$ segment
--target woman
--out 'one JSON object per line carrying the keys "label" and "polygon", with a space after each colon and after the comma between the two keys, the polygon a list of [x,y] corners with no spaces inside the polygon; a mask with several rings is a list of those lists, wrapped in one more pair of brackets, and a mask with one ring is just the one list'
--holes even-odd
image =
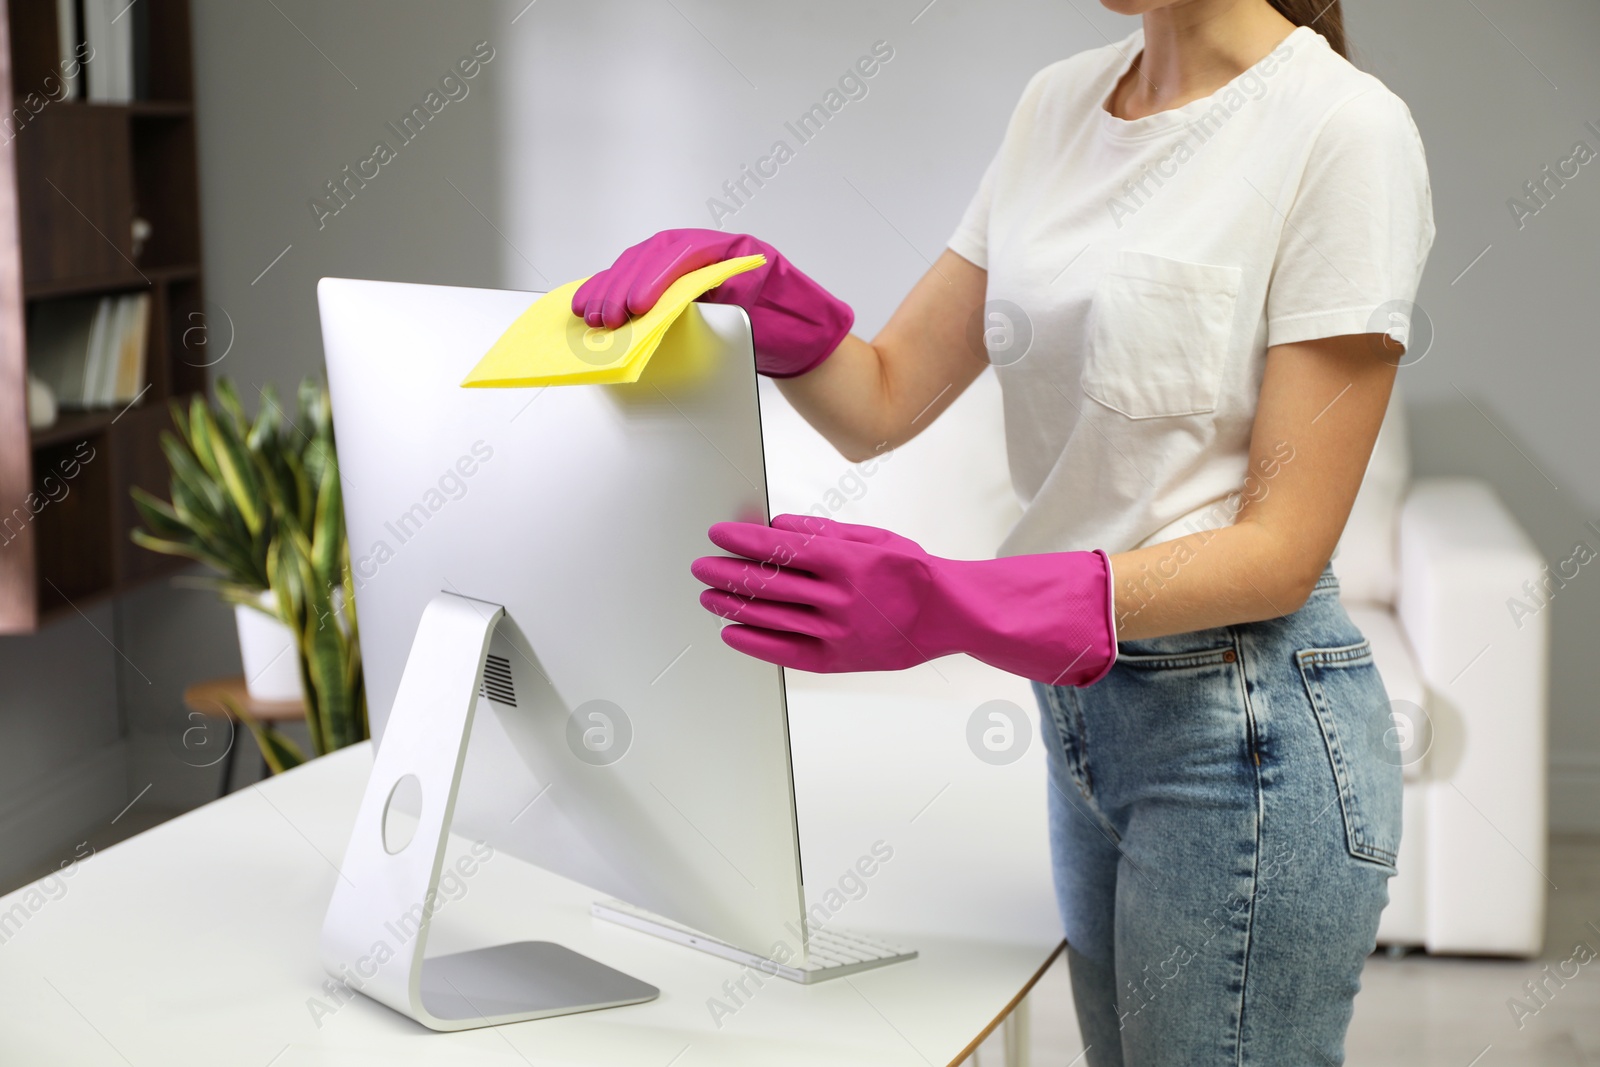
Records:
{"label": "woman", "polygon": [[708,295],[751,313],[758,367],[847,458],[862,459],[914,437],[990,364],[1003,385],[1010,472],[1027,510],[993,561],[940,560],[890,531],[793,516],[713,526],[710,539],[728,554],[694,562],[730,646],[765,660],[810,671],[893,670],[958,651],[1035,680],[1050,768],[1051,842],[1076,1006],[1091,1065],[1338,1064],[1364,958],[1372,950],[1400,838],[1400,766],[1383,750],[1388,704],[1367,643],[1342,610],[1329,560],[1352,505],[1394,383],[1406,319],[1434,233],[1424,150],[1405,104],[1345,59],[1340,7],[1325,0],[1103,0],[1143,23],[1128,39],[1054,63],[1032,78],[950,246],[871,342],[849,334],[853,312],[760,240],[710,231],[666,231],[632,248],[574,295],[573,313],[610,327],[648,309],[674,278],[705,263],[760,250],[769,262]]}

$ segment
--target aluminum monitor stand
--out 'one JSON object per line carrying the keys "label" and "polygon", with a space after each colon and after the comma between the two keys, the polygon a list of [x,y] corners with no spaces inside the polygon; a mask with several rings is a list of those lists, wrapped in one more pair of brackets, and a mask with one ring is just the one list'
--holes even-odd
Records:
{"label": "aluminum monitor stand", "polygon": [[[321,953],[325,969],[339,981],[436,1031],[454,1031],[631,1004],[656,999],[659,989],[551,942],[516,942],[427,959],[424,952],[489,642],[505,611],[501,606],[441,592],[423,610],[385,732],[363,797],[322,930]],[[414,835],[392,853],[386,844],[385,826],[389,805],[402,781],[412,777],[420,784],[421,806]],[[393,928],[402,922],[417,928],[409,943],[396,946]]]}

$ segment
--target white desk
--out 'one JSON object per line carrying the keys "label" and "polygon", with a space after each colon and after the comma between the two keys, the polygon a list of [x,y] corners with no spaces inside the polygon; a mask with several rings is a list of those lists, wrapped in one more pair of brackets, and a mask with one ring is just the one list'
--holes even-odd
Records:
{"label": "white desk", "polygon": [[964,718],[981,699],[1026,694],[1026,685],[957,660],[895,680],[893,697],[823,681],[794,686],[790,705],[808,882],[850,863],[862,846],[891,832],[897,853],[839,924],[887,934],[920,950],[919,960],[813,986],[771,979],[718,1027],[706,1003],[743,971],[737,965],[589,917],[593,892],[501,853],[485,863],[435,919],[430,955],[522,938],[555,940],[662,988],[661,997],[646,1004],[484,1030],[438,1035],[360,996],[317,1020],[308,1002],[328,999],[316,949],[320,924],[371,762],[368,746],[351,748],[190,813],[88,859],[48,895],[42,882],[0,899],[0,916],[10,915],[0,947],[0,1062],[10,1067],[38,1064],[287,1067],[332,1064],[632,1065],[686,1067],[822,1064],[925,1067],[959,1062],[1054,957],[1060,938],[1049,911],[1042,764],[1036,736],[1027,757],[1007,767],[989,767],[965,749]]}

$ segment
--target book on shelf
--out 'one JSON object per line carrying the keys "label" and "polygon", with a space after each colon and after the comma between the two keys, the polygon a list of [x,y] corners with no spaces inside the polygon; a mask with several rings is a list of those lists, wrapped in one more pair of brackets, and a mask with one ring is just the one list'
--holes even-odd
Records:
{"label": "book on shelf", "polygon": [[123,297],[104,297],[96,316],[104,320],[104,329],[99,345],[91,347],[89,357],[94,373],[92,388],[84,403],[85,407],[105,407],[113,398],[118,362],[121,354],[123,333],[126,327],[127,309]]}
{"label": "book on shelf", "polygon": [[79,0],[56,0],[59,66],[63,88],[61,100],[75,100],[81,97],[81,83],[83,75],[76,50],[83,37],[80,32],[78,14]]}
{"label": "book on shelf", "polygon": [[104,376],[108,343],[107,337],[110,332],[110,319],[114,316],[115,298],[103,297],[97,299],[90,330],[81,390],[75,393],[58,392],[58,403],[66,407],[85,408],[97,406]]}
{"label": "book on shelf", "polygon": [[62,409],[106,408],[129,404],[136,400],[146,387],[150,296],[142,293],[97,297],[79,297],[42,301],[31,307],[28,324],[28,361],[31,372],[50,387]]}
{"label": "book on shelf", "polygon": [[118,0],[57,0],[62,55],[66,58],[80,43],[88,45],[88,59],[84,64],[87,80],[87,98],[92,103],[124,103],[149,97],[149,45],[148,4]]}
{"label": "book on shelf", "polygon": [[133,402],[144,388],[146,372],[147,339],[150,299],[145,293],[130,297],[124,297],[121,302],[126,311],[126,318],[120,336],[120,345],[113,388],[111,394],[113,403],[126,404]]}

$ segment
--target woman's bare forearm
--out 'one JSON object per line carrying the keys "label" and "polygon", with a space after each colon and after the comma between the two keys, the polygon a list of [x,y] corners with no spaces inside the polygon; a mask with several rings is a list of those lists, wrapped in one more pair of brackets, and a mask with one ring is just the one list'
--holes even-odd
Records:
{"label": "woman's bare forearm", "polygon": [[986,367],[981,350],[974,352],[968,345],[968,324],[981,312],[986,286],[986,272],[947,250],[911,291],[882,330],[870,342],[851,334],[818,368],[798,377],[777,380],[781,391],[807,421],[848,459],[857,462],[904,443],[926,428]]}
{"label": "woman's bare forearm", "polygon": [[1287,566],[1286,548],[1258,523],[1245,522],[1117,554],[1111,556],[1116,600],[1116,637],[1121,640],[1134,640],[1286,616],[1303,605],[1311,590],[1302,573]]}
{"label": "woman's bare forearm", "polygon": [[1302,607],[1339,541],[1361,483],[1393,386],[1397,366],[1375,335],[1354,335],[1277,346],[1270,350],[1253,427],[1248,474],[1234,496],[1216,506],[1237,512],[1231,525],[1112,555],[1118,639],[1132,640],[1275,618]]}

